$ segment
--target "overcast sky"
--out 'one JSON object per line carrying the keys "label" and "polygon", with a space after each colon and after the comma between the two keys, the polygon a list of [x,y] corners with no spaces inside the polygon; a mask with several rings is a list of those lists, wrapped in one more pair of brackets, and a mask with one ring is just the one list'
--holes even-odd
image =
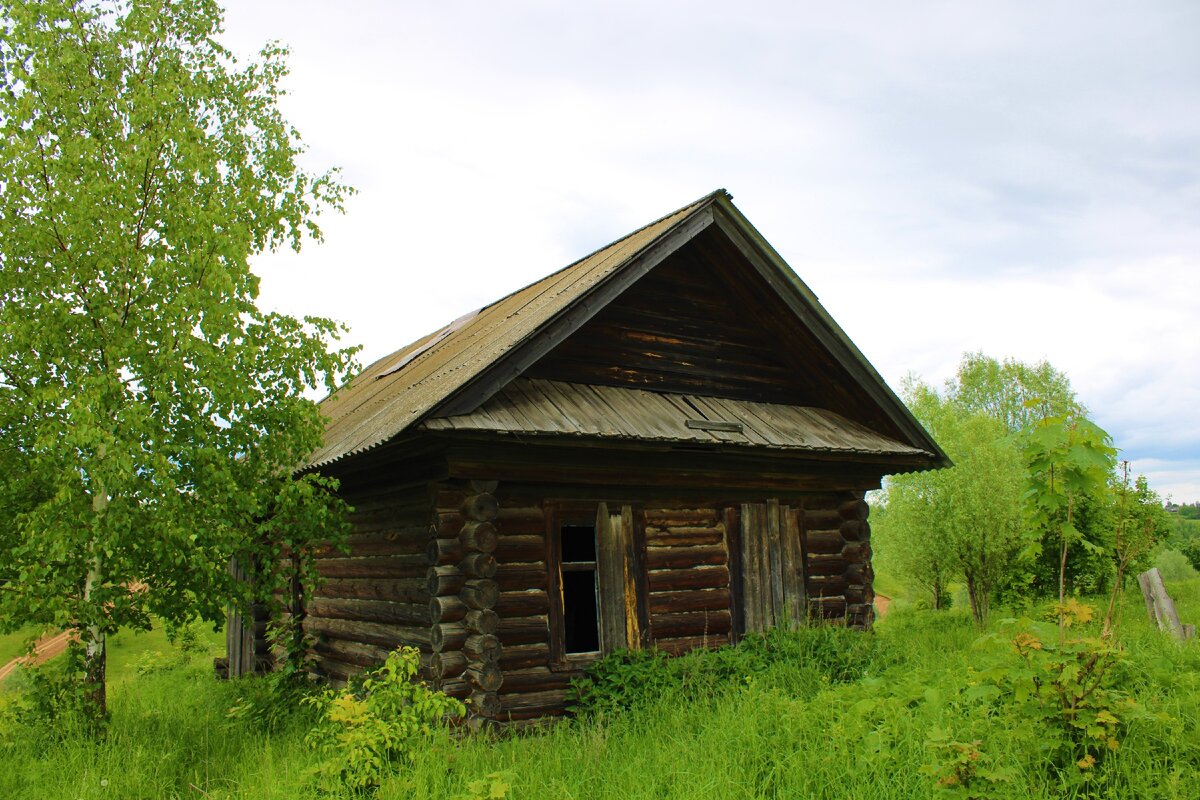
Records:
{"label": "overcast sky", "polygon": [[937,385],[952,375],[965,350],[1049,362],[1069,375],[1081,399],[1153,487],[1181,502],[1200,497],[1200,2],[821,3],[587,2],[320,2],[228,0],[224,43],[246,56],[272,38],[292,47],[285,113],[304,135],[311,169],[338,165],[358,191],[344,217],[324,217],[325,244],[259,259],[265,304],[288,312],[328,315],[349,324],[366,363],[561,266],[720,186],[773,244],[893,387],[910,371]]}

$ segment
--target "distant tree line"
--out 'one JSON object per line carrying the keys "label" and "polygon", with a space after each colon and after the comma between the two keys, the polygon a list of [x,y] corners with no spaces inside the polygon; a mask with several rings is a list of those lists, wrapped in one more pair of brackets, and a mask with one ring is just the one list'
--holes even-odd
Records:
{"label": "distant tree line", "polygon": [[951,584],[963,585],[975,619],[982,626],[994,601],[1009,605],[1040,597],[1111,592],[1110,613],[1126,577],[1146,567],[1154,551],[1166,543],[1182,547],[1188,541],[1200,544],[1200,537],[1175,536],[1162,502],[1143,476],[1130,476],[1127,462],[1119,462],[1110,436],[1093,422],[1065,375],[1046,362],[1032,364],[975,353],[965,355],[954,377],[940,390],[911,375],[901,388],[904,401],[955,463],[946,469],[890,476],[878,496],[873,526],[881,565],[921,593],[933,609],[949,605]]}

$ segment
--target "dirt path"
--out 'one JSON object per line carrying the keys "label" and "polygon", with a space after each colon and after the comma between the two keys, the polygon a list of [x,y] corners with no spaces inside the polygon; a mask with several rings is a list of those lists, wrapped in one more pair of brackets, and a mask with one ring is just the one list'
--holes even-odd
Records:
{"label": "dirt path", "polygon": [[17,657],[0,667],[0,682],[5,679],[20,666],[41,664],[65,652],[73,634],[67,631],[45,635],[35,643],[34,652],[30,655]]}
{"label": "dirt path", "polygon": [[891,598],[880,594],[875,594],[873,603],[876,615],[882,617],[887,613],[892,601]]}

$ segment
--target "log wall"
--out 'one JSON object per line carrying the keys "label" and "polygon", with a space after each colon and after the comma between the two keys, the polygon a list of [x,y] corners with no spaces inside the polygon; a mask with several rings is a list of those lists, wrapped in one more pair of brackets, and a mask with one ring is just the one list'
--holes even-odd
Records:
{"label": "log wall", "polygon": [[806,549],[806,588],[811,616],[833,622],[839,622],[865,629],[870,627],[874,619],[870,535],[867,505],[861,492],[846,492],[814,496],[806,500],[803,512],[803,526]]}
{"label": "log wall", "polygon": [[702,646],[718,646],[729,643],[733,629],[729,532],[726,527],[726,517],[723,507],[704,508],[647,508],[644,512],[645,538],[645,561],[647,572],[647,601],[650,643],[659,648],[677,654]]}

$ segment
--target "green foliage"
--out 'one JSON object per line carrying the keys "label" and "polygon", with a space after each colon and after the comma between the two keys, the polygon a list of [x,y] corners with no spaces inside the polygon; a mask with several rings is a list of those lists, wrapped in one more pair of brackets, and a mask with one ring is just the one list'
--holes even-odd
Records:
{"label": "green foliage", "polygon": [[1012,435],[1027,432],[1042,420],[1051,417],[1086,417],[1086,410],[1078,400],[1067,376],[1045,361],[1029,364],[1008,358],[998,361],[981,353],[965,353],[954,378],[948,382],[946,396],[955,406],[965,411],[981,413],[997,421]]}
{"label": "green foliage", "polygon": [[1179,551],[1167,548],[1160,551],[1153,557],[1153,565],[1158,568],[1164,580],[1173,582],[1194,580],[1199,574],[1187,556]]}
{"label": "green foliage", "polygon": [[404,648],[392,653],[381,667],[367,674],[354,685],[338,691],[330,689],[306,699],[323,717],[305,738],[321,758],[313,771],[322,787],[335,792],[345,787],[354,790],[375,788],[397,763],[410,759],[412,748],[426,745],[437,732],[444,732],[446,719],[463,715],[466,709],[459,701],[432,690],[415,680],[419,667],[419,652],[413,648]]}
{"label": "green foliage", "polygon": [[[31,623],[81,630],[89,658],[87,676],[101,710],[105,637],[122,626],[146,629],[152,615],[176,624],[197,616],[219,622],[229,602],[247,606],[250,590],[225,570],[234,553],[271,565],[279,563],[285,525],[292,548],[339,535],[341,505],[331,494],[332,483],[315,476],[289,477],[290,470],[320,443],[324,425],[306,390],[322,385],[331,391],[353,368],[351,350],[330,350],[343,328],[328,319],[288,317],[257,308],[258,279],[249,269],[250,256],[320,235],[315,216],[323,209],[340,209],[349,191],[332,173],[311,175],[298,165],[303,146],[278,109],[286,52],[271,44],[256,61],[240,67],[216,41],[222,16],[214,0],[93,3],[86,0],[44,0],[0,4],[0,245],[0,517],[0,630]],[[265,600],[278,587],[263,579],[257,589]]]}

